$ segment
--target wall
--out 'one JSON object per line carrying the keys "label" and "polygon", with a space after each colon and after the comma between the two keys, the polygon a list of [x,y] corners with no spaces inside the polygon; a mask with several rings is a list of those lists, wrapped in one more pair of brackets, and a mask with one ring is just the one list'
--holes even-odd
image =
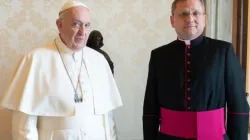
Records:
{"label": "wall", "polygon": [[207,36],[218,39],[230,42],[232,42],[232,29],[233,15],[232,17],[233,11],[233,0],[221,0],[223,1],[217,0],[206,0],[206,9],[207,17],[206,34]]}
{"label": "wall", "polygon": [[[173,0],[159,0],[155,1],[151,0],[86,0],[86,4],[91,8],[93,16],[93,21],[92,28],[100,30],[103,34],[104,38],[104,48],[110,55],[115,65],[115,77],[121,93],[124,105],[116,111],[117,124],[120,140],[142,140],[142,127],[141,120],[143,99],[148,68],[149,55],[151,50],[161,45],[168,43],[176,38],[175,32],[171,27],[169,20],[170,12],[170,7]],[[0,0],[0,92],[0,99],[7,86],[16,63],[22,54],[31,50],[54,38],[57,34],[55,23],[56,16],[60,6],[67,0]],[[208,19],[206,30],[206,35],[215,38],[217,38],[231,42],[232,28],[232,17],[228,16],[232,14],[232,0],[225,0],[221,1],[215,0],[206,0],[207,17]],[[0,140],[10,140],[10,124],[11,113],[0,109]]]}
{"label": "wall", "polygon": [[[155,1],[151,0],[93,0],[89,1],[85,1],[92,10],[93,18],[93,29],[98,29],[103,33],[104,39],[104,48],[110,55],[115,65],[115,77],[121,93],[124,105],[116,111],[118,130],[120,140],[137,140],[142,139],[142,129],[141,120],[143,99],[147,74],[149,56],[152,49],[169,42],[176,38],[175,32],[171,27],[169,22],[170,6],[173,0],[159,0]],[[7,86],[16,63],[22,54],[31,50],[54,38],[57,34],[55,23],[57,17],[57,13],[64,0],[0,0],[0,62],[0,99]],[[10,136],[10,118],[11,114],[3,110],[0,110],[0,139],[9,140]]]}

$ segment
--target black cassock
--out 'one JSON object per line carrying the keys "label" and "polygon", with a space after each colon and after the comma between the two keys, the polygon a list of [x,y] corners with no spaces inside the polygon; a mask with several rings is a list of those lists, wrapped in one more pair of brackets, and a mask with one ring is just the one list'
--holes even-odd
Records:
{"label": "black cassock", "polygon": [[[217,133],[217,127],[221,127],[226,132],[221,134],[221,139],[226,140],[247,140],[248,130],[249,110],[249,106],[246,99],[245,82],[245,77],[241,66],[235,54],[231,43],[226,42],[209,38],[204,36],[200,36],[192,41],[188,44],[178,39],[164,46],[154,49],[151,53],[151,57],[149,63],[149,69],[145,96],[143,110],[143,130],[144,140],[184,140],[188,139],[192,140],[196,140],[202,131],[200,128],[201,123],[197,123],[202,119],[198,118],[198,112],[212,112],[220,109],[224,109],[223,114],[223,119],[219,118],[222,125],[213,128],[209,126],[201,126],[207,129],[205,133],[211,133],[206,135]],[[213,120],[217,120],[214,118],[209,116],[207,120],[203,118],[202,122],[208,122],[207,124],[213,124]],[[180,125],[179,121],[184,124],[194,122],[187,128],[181,125]],[[196,134],[188,134],[191,135],[195,135],[197,136],[186,137],[186,134],[189,130]],[[193,118],[187,115],[188,113],[193,115]],[[188,131],[186,132],[177,132],[179,131]],[[199,140],[204,140],[201,137]]]}

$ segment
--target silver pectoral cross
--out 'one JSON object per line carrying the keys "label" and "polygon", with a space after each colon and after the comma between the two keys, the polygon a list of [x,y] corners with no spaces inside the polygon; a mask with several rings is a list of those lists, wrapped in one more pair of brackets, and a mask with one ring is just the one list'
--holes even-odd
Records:
{"label": "silver pectoral cross", "polygon": [[78,95],[76,94],[74,94],[74,99],[75,103],[83,102],[82,101],[83,99],[78,97]]}

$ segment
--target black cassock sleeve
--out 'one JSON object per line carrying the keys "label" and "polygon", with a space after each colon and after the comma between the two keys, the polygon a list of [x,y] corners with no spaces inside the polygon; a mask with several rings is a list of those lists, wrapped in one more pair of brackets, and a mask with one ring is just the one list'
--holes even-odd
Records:
{"label": "black cassock sleeve", "polygon": [[159,126],[159,121],[160,109],[158,101],[157,90],[157,81],[156,72],[154,52],[153,50],[151,53],[149,64],[148,78],[147,81],[145,95],[144,99],[143,112],[143,134],[144,140],[156,140],[158,134]]}
{"label": "black cassock sleeve", "polygon": [[247,140],[248,138],[248,132],[249,110],[249,106],[247,100],[246,101],[245,82],[244,73],[240,64],[234,52],[232,45],[231,45],[227,48],[226,55],[226,59],[225,57],[226,62],[225,67],[225,90],[226,94],[227,110],[228,110],[227,115],[227,136],[228,134],[230,140]]}

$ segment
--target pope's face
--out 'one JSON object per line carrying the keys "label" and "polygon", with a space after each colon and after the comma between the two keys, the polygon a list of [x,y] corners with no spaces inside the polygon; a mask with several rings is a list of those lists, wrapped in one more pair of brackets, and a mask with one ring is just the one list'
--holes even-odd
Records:
{"label": "pope's face", "polygon": [[84,7],[79,6],[77,7],[70,8],[63,12],[61,16],[57,21],[57,26],[59,30],[61,39],[68,48],[74,51],[78,51],[82,49],[86,44],[90,30],[90,26],[91,20],[90,13],[88,9]]}

